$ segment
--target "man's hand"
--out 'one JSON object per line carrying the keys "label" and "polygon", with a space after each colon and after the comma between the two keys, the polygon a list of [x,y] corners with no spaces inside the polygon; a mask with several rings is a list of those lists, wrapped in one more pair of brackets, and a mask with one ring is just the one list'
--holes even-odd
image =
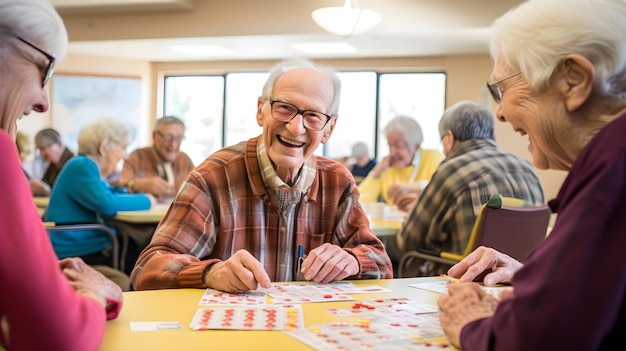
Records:
{"label": "man's hand", "polygon": [[492,286],[498,283],[509,283],[517,271],[523,267],[523,264],[508,255],[501,253],[491,248],[480,246],[458,263],[448,270],[448,275],[455,278],[459,278],[461,282],[472,282],[477,278],[484,274],[483,282],[485,286]]}
{"label": "man's hand", "polygon": [[429,181],[422,180],[422,181],[412,183],[408,183],[400,182],[393,184],[388,188],[387,193],[388,197],[393,200],[394,204],[401,210],[407,212],[411,209],[424,190]]}
{"label": "man's hand", "polygon": [[355,275],[359,273],[360,267],[356,258],[352,255],[338,246],[326,243],[309,252],[301,267],[301,272],[306,280],[313,281],[319,283],[326,283],[341,280],[347,277]]}
{"label": "man's hand", "polygon": [[271,288],[271,281],[262,264],[246,250],[239,250],[227,260],[214,264],[207,273],[204,278],[204,282],[207,287],[228,292],[241,292],[245,291],[256,290],[259,284],[264,288]]}
{"label": "man's hand", "polygon": [[29,179],[29,183],[33,196],[49,196],[51,190],[50,186],[39,179],[33,178]]}
{"label": "man's hand", "polygon": [[475,320],[492,316],[497,308],[498,300],[482,290],[477,284],[471,283],[452,283],[448,285],[448,294],[439,298],[438,305],[441,311],[440,318],[441,325],[446,335],[452,344],[459,348],[461,347],[460,342],[461,331],[465,325]]}
{"label": "man's hand", "polygon": [[416,204],[418,200],[419,195],[415,193],[410,193],[394,198],[394,203],[398,209],[399,210],[403,212],[407,213],[412,210],[412,209]]}
{"label": "man's hand", "polygon": [[140,192],[152,194],[156,197],[173,197],[174,195],[172,187],[167,181],[159,177],[155,176],[154,177],[140,178],[134,179],[132,188],[132,192]]}

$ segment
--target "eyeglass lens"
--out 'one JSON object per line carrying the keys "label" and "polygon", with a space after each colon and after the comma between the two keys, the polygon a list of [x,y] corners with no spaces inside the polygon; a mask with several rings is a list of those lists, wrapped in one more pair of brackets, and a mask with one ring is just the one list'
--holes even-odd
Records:
{"label": "eyeglass lens", "polygon": [[486,85],[493,98],[495,102],[499,104],[501,102],[502,96],[502,92],[498,86],[498,85],[507,80],[515,77],[521,74],[521,72],[519,72],[504,78],[498,81],[491,84],[487,82]]}

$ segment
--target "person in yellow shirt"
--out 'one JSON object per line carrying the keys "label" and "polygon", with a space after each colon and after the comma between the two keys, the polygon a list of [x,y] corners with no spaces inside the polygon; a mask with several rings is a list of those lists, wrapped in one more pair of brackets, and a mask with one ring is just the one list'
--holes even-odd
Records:
{"label": "person in yellow shirt", "polygon": [[359,202],[364,203],[383,201],[390,205],[394,205],[394,198],[412,192],[420,193],[423,189],[445,156],[437,150],[428,150],[420,148],[423,138],[421,127],[415,119],[404,116],[396,116],[386,126],[384,131],[389,147],[390,152],[376,165],[365,179],[359,184],[358,188],[361,195]]}

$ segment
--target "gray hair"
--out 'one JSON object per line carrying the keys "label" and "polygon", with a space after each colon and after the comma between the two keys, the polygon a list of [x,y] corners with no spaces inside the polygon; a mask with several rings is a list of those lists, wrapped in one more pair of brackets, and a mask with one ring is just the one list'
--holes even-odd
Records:
{"label": "gray hair", "polygon": [[49,146],[56,143],[63,145],[63,141],[61,136],[59,132],[52,128],[46,128],[39,131],[35,136],[35,141],[36,145]]}
{"label": "gray hair", "polygon": [[352,157],[358,158],[359,157],[365,156],[369,156],[369,152],[367,144],[363,142],[358,142],[352,146]]}
{"label": "gray hair", "polygon": [[15,37],[19,37],[29,42],[53,56],[59,61],[63,59],[67,51],[68,39],[67,31],[61,18],[48,0],[2,0],[0,3],[0,47],[4,46],[7,42]]}
{"label": "gray hair", "polygon": [[161,126],[173,124],[177,124],[183,127],[183,131],[185,129],[185,125],[183,121],[180,119],[176,117],[172,116],[163,116],[157,120],[154,127],[154,131],[158,131]]}
{"label": "gray hair", "polygon": [[618,95],[623,94],[626,86],[626,41],[623,36],[626,31],[626,2],[622,0],[530,0],[511,10],[493,23],[490,50],[493,58],[499,57],[512,71],[519,69],[532,89],[539,90],[547,85],[549,79],[564,57],[569,54],[578,54],[584,56],[593,64],[596,71],[595,86],[601,89],[603,94],[612,93]]}
{"label": "gray hair", "polygon": [[270,70],[268,78],[265,83],[262,90],[262,98],[269,102],[273,93],[273,88],[276,81],[281,75],[289,70],[296,68],[313,68],[318,70],[327,76],[332,82],[334,89],[334,95],[330,113],[331,116],[336,116],[338,113],[340,96],[341,94],[341,82],[336,71],[330,67],[317,64],[305,59],[288,59],[290,60],[285,60],[277,64]]}
{"label": "gray hair", "polygon": [[495,140],[494,129],[494,117],[492,113],[487,107],[471,101],[460,101],[445,110],[439,124],[439,130],[441,137],[445,134],[447,130],[451,131],[455,140],[463,141],[471,139],[491,139]]}
{"label": "gray hair", "polygon": [[112,118],[104,118],[82,128],[78,136],[78,152],[87,155],[99,155],[99,147],[104,142],[107,149],[112,148],[114,144],[119,144],[127,147],[131,140],[131,129],[125,124]]}
{"label": "gray hair", "polygon": [[387,138],[391,134],[397,132],[402,134],[405,141],[410,148],[415,148],[422,143],[423,139],[423,135],[422,130],[418,122],[414,119],[410,117],[406,116],[396,116],[388,122],[384,129],[384,133]]}

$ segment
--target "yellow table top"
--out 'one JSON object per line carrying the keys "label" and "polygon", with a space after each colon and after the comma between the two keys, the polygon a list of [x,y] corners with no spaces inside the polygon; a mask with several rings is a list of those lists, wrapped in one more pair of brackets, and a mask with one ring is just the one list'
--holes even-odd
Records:
{"label": "yellow table top", "polygon": [[[279,331],[200,330],[196,332],[189,327],[196,310],[205,307],[197,305],[206,289],[167,289],[163,290],[124,292],[124,305],[118,319],[107,322],[105,337],[100,351],[181,350],[189,351],[214,349],[219,350],[291,350],[312,350],[309,346]],[[435,305],[440,294],[425,290],[409,287],[408,284],[445,279],[438,277],[351,281],[358,286],[383,286],[392,291],[387,293],[367,294],[352,294],[357,300],[366,300],[402,297]],[[320,324],[330,323],[336,320],[335,316],[325,311],[326,308],[351,307],[354,301],[342,301],[340,302],[314,303],[302,304],[305,326],[312,326]],[[132,332],[130,328],[130,321],[158,322],[177,321],[183,326],[182,330],[171,330]],[[439,342],[447,342],[444,336],[432,340]]]}

